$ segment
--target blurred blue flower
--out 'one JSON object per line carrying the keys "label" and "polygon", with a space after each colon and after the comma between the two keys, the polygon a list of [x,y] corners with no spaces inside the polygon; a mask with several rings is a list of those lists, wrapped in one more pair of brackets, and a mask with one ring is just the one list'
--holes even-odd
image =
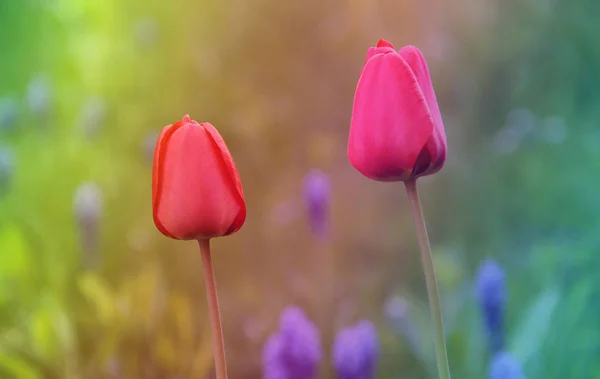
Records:
{"label": "blurred blue flower", "polygon": [[319,365],[322,355],[318,331],[315,325],[309,320],[301,309],[296,307],[288,307],[282,313],[279,325],[279,331],[268,339],[263,349],[263,362],[264,370],[263,379],[316,379]]}
{"label": "blurred blue flower", "polygon": [[329,230],[329,216],[330,206],[331,186],[329,176],[320,170],[312,170],[305,176],[303,188],[305,204],[307,209],[309,223],[312,231],[317,237],[322,238],[327,237]]}
{"label": "blurred blue flower", "polygon": [[103,212],[103,207],[102,198],[100,190],[94,183],[87,182],[80,185],[76,190],[73,201],[73,209],[76,219],[84,256],[84,264],[88,267],[93,267],[97,263],[98,255],[98,224]]}
{"label": "blurred blue flower", "polygon": [[50,78],[45,74],[39,74],[32,78],[28,86],[26,97],[29,110],[37,117],[43,118],[48,116],[51,104],[51,87]]}
{"label": "blurred blue flower", "polygon": [[3,194],[7,190],[11,180],[14,168],[14,156],[12,150],[6,147],[0,146],[0,194]]}
{"label": "blurred blue flower", "polygon": [[4,131],[12,129],[16,122],[17,118],[17,104],[13,99],[9,98],[2,98],[0,101],[0,131]]}
{"label": "blurred blue flower", "polygon": [[371,322],[364,320],[353,326],[340,331],[333,345],[333,363],[338,379],[371,379],[375,378],[378,357],[379,355],[379,341],[376,329]]}
{"label": "blurred blue flower", "polygon": [[505,273],[501,266],[494,260],[484,260],[481,263],[477,272],[476,285],[477,295],[483,316],[487,333],[488,333],[490,347],[493,352],[499,351],[503,347],[504,341],[504,318],[506,298]]}
{"label": "blurred blue flower", "polygon": [[507,352],[501,352],[496,354],[493,358],[489,368],[489,372],[488,379],[525,379],[522,367],[519,361],[511,354]]}
{"label": "blurred blue flower", "polygon": [[106,119],[107,106],[104,100],[99,97],[90,97],[85,102],[81,111],[79,122],[82,132],[89,138],[93,137],[98,131]]}

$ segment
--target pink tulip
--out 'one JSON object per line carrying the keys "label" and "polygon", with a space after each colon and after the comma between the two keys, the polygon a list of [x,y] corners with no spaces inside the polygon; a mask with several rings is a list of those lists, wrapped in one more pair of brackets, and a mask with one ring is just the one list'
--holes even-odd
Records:
{"label": "pink tulip", "polygon": [[406,46],[396,52],[391,44],[384,40],[380,40],[376,47],[369,48],[366,63],[362,71],[355,94],[348,145],[348,156],[351,163],[357,170],[370,179],[386,182],[397,181],[410,181],[422,176],[433,174],[441,169],[446,159],[447,143],[443,124],[427,65],[423,56],[419,49],[413,46]]}

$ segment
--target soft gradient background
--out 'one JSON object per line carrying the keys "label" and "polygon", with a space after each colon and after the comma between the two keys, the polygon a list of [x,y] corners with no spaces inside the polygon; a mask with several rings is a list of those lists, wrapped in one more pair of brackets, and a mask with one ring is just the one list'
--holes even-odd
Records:
{"label": "soft gradient background", "polygon": [[[161,128],[188,113],[199,121],[211,121],[224,136],[240,170],[248,207],[247,223],[239,233],[213,242],[214,261],[221,299],[230,378],[261,378],[260,350],[285,306],[299,304],[319,325],[327,352],[336,331],[362,317],[375,322],[383,345],[378,378],[403,379],[435,377],[424,277],[403,185],[370,182],[349,165],[345,151],[354,90],[368,47],[383,37],[397,45],[416,44],[428,59],[448,135],[448,164],[439,174],[419,181],[442,292],[451,370],[455,378],[486,378],[489,358],[472,283],[480,260],[494,257],[505,269],[508,288],[507,343],[531,379],[600,378],[600,209],[600,88],[600,3],[594,0],[458,1],[426,0],[307,0],[303,1],[247,0],[0,0],[0,147],[0,289],[0,379],[211,378],[212,352],[200,258],[195,243],[168,240],[155,229],[151,218],[150,181],[154,138]],[[332,225],[328,243],[319,242],[310,232],[302,196],[302,178],[312,169],[324,170],[332,180]],[[93,182],[102,198],[90,204],[75,199],[79,186]],[[86,241],[82,213],[97,221],[98,240]]]}

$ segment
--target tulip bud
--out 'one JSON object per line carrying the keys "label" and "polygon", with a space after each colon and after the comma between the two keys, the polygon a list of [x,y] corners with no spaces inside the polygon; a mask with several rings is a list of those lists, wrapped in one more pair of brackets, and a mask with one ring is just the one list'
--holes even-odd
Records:
{"label": "tulip bud", "polygon": [[154,222],[159,231],[169,237],[182,240],[203,239],[228,235],[238,231],[245,221],[246,209],[241,183],[236,167],[224,141],[216,129],[209,123],[198,123],[186,115],[183,120],[164,128],[159,137],[154,155],[152,197]]}
{"label": "tulip bud", "polygon": [[12,151],[5,147],[0,146],[0,195],[4,194],[7,190],[10,184],[13,172],[14,162],[14,157]]}
{"label": "tulip bud", "polygon": [[301,309],[294,307],[289,307],[282,312],[279,327],[279,331],[269,338],[263,350],[264,379],[284,378],[289,379],[317,379],[318,367],[322,354],[317,327],[306,317]]}
{"label": "tulip bud", "polygon": [[316,236],[321,237],[326,236],[329,230],[329,217],[330,195],[330,182],[328,176],[324,173],[318,170],[313,170],[306,175],[303,188],[304,192],[304,197],[307,210],[309,223],[312,231]]}
{"label": "tulip bud", "polygon": [[487,335],[488,333],[489,344],[492,351],[498,351],[503,347],[504,333],[503,329],[506,298],[505,275],[504,271],[498,263],[492,260],[486,260],[481,263],[477,273],[476,283],[477,295],[485,324]]}
{"label": "tulip bud", "polygon": [[97,260],[98,238],[98,224],[102,214],[103,205],[100,190],[94,183],[86,182],[79,186],[75,193],[73,203],[73,209],[79,230],[80,238],[84,254],[84,262],[87,267],[91,267],[95,266]]}
{"label": "tulip bud", "polygon": [[379,355],[379,341],[376,330],[371,322],[364,320],[358,323],[354,326],[343,330],[337,336],[333,346],[333,362],[337,375],[338,379],[374,379],[376,375],[377,360]]}
{"label": "tulip bud", "polygon": [[370,48],[367,54],[367,61],[362,71],[356,90],[354,101],[348,145],[348,156],[351,163],[362,174],[374,180],[386,182],[393,181],[409,181],[421,176],[433,174],[441,169],[446,159],[447,144],[443,123],[425,59],[419,49],[413,46],[405,46],[397,52],[389,42],[381,40],[376,47]]}
{"label": "tulip bud", "polygon": [[494,356],[490,365],[488,379],[525,379],[522,367],[519,361],[511,354],[507,352],[500,352]]}

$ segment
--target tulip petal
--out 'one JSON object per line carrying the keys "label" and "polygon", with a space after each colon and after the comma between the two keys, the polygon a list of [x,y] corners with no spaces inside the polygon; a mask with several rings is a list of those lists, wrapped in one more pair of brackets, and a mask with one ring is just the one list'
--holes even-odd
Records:
{"label": "tulip petal", "polygon": [[411,173],[418,156],[433,133],[434,122],[428,105],[415,74],[406,61],[398,53],[374,55],[365,65],[356,90],[350,132],[348,154],[352,165],[360,172],[374,180],[385,181],[403,180]]}
{"label": "tulip petal", "polygon": [[396,52],[392,44],[385,40],[381,39],[377,44],[376,47],[370,47],[367,52],[366,58],[366,62],[367,61],[375,55],[380,54],[394,53]]}
{"label": "tulip petal", "polygon": [[437,171],[442,167],[446,157],[446,151],[447,141],[440,110],[438,104],[427,64],[423,55],[417,47],[409,45],[400,49],[399,53],[405,60],[411,68],[418,81],[434,121],[434,130],[427,146],[428,151],[431,156],[430,167],[424,172],[427,174],[435,173],[430,171],[435,167]]}
{"label": "tulip petal", "polygon": [[152,190],[153,218],[157,229],[163,234],[171,238],[175,238],[162,224],[159,219],[157,214],[158,202],[161,196],[162,188],[163,187],[160,182],[160,178],[162,178],[162,171],[164,167],[164,160],[166,147],[171,136],[177,129],[183,125],[179,120],[175,124],[164,127],[157,141],[154,158],[152,184]]}
{"label": "tulip petal", "polygon": [[377,47],[387,47],[394,48],[393,44],[384,39],[380,39],[377,44]]}
{"label": "tulip petal", "polygon": [[231,186],[234,190],[233,192],[237,197],[240,208],[238,215],[231,226],[224,235],[231,234],[239,230],[244,224],[246,216],[246,209],[242,186],[234,161],[223,139],[216,129],[209,123],[202,123],[211,138],[216,148],[222,152],[218,155],[222,158],[223,167],[227,173],[227,177],[231,178]]}

